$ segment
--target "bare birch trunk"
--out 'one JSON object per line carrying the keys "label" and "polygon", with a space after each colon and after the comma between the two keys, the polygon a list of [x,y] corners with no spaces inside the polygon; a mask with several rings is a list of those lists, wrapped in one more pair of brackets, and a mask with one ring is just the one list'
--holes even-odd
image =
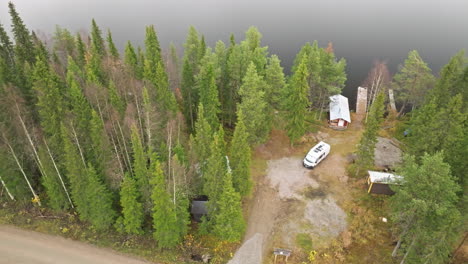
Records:
{"label": "bare birch trunk", "polygon": [[66,194],[68,199],[72,209],[74,206],[70,197],[69,192],[68,192],[63,180],[63,179],[57,166],[52,155],[47,143],[45,139],[44,138],[44,142],[47,149],[49,155],[51,159],[58,176],[61,182],[63,188]]}
{"label": "bare birch trunk", "polygon": [[76,132],[73,126],[73,123],[72,125],[72,130],[74,138],[75,141],[79,151],[84,167],[87,168],[87,165],[84,157],[83,152],[80,145]]}
{"label": "bare birch trunk", "polygon": [[0,181],[5,189],[10,198],[10,199],[14,201],[15,200],[14,197],[10,192],[8,188],[3,180],[1,176],[0,177]]}
{"label": "bare birch trunk", "polygon": [[120,123],[117,119],[117,123],[123,143],[125,153],[128,160],[129,168],[129,170],[132,176],[133,176],[133,170],[131,164],[132,164],[131,161],[129,153],[127,149],[126,142],[125,144],[125,139],[122,128],[121,127]]}
{"label": "bare birch trunk", "polygon": [[118,151],[117,147],[114,140],[113,136],[111,136],[109,137],[112,143],[115,153],[116,156],[119,164],[119,166],[122,176],[124,175],[124,168],[119,154]]}
{"label": "bare birch trunk", "polygon": [[410,245],[407,250],[407,251],[404,256],[401,262],[400,263],[400,264],[404,264],[407,256],[408,256],[409,253],[411,249],[414,244],[416,239],[414,237]]}
{"label": "bare birch trunk", "polygon": [[24,172],[23,168],[20,163],[13,149],[9,143],[7,142],[6,142],[18,166],[28,185],[29,188],[33,195],[34,199],[35,200],[36,200],[39,206],[42,206],[40,200],[38,196],[35,192],[30,183],[25,172]]}

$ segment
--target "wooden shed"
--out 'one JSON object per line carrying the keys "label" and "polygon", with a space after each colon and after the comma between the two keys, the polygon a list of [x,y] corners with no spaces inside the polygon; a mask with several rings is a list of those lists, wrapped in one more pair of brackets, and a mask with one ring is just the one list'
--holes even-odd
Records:
{"label": "wooden shed", "polygon": [[329,114],[329,127],[334,128],[332,129],[342,130],[346,129],[351,122],[349,106],[348,102],[348,98],[341,95],[335,95],[330,97]]}
{"label": "wooden shed", "polygon": [[391,190],[390,185],[401,184],[403,177],[389,173],[383,172],[372,171],[368,171],[369,176],[368,177],[367,181],[368,185],[368,193],[382,194],[391,195],[395,192]]}

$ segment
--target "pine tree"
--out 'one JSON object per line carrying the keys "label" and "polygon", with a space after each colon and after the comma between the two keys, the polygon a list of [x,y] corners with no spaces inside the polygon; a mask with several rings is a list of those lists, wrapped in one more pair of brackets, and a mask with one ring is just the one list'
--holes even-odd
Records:
{"label": "pine tree", "polygon": [[273,109],[280,109],[282,100],[285,96],[285,90],[286,84],[283,69],[280,64],[280,61],[277,55],[272,55],[269,59],[268,64],[266,68],[265,75],[265,80],[267,84],[268,89],[266,92],[266,97],[268,102]]}
{"label": "pine tree", "polygon": [[117,49],[113,41],[111,32],[112,31],[108,30],[107,39],[109,51],[110,54],[113,58],[114,59],[118,60],[119,58],[119,54]]}
{"label": "pine tree", "polygon": [[270,132],[269,115],[272,113],[268,113],[267,108],[267,101],[266,103],[264,88],[266,85],[262,77],[257,74],[255,65],[252,61],[248,68],[246,75],[243,80],[243,84],[239,90],[239,94],[241,97],[241,102],[237,108],[241,110],[245,117],[245,123],[247,132],[249,136],[249,143],[253,144],[257,143],[261,143],[265,141]]}
{"label": "pine tree", "polygon": [[238,193],[243,197],[249,195],[252,187],[252,181],[250,173],[251,151],[248,141],[248,136],[244,122],[244,117],[240,109],[237,114],[238,118],[231,144],[230,153],[230,166],[232,169],[232,176],[233,186]]}
{"label": "pine tree", "polygon": [[289,137],[292,144],[300,137],[305,133],[306,129],[305,121],[305,117],[307,113],[307,107],[309,106],[309,102],[307,98],[308,92],[308,88],[307,79],[309,75],[307,68],[307,56],[304,56],[302,61],[293,76],[290,83],[285,105],[286,112],[288,138]]}
{"label": "pine tree", "polygon": [[12,31],[14,36],[15,42],[15,53],[17,57],[20,64],[27,62],[31,64],[31,65],[35,63],[35,59],[36,54],[34,52],[34,46],[31,35],[30,31],[25,27],[24,23],[19,15],[16,10],[15,5],[11,2],[8,3],[9,8],[9,12],[11,17],[12,23]]}
{"label": "pine tree", "polygon": [[178,224],[177,217],[174,206],[172,202],[169,194],[166,190],[166,183],[164,174],[160,164],[154,154],[151,160],[152,164],[151,169],[151,178],[150,182],[152,189],[151,197],[153,202],[152,213],[154,230],[153,235],[158,244],[158,248],[171,248],[176,246],[181,240],[181,234],[178,229]]}
{"label": "pine tree", "polygon": [[166,72],[162,63],[158,63],[156,70],[155,76],[153,80],[151,80],[153,84],[156,88],[156,101],[158,102],[159,106],[163,111],[175,113],[177,109],[177,104],[174,95],[170,89],[168,81],[168,77]]}
{"label": "pine tree", "polygon": [[132,234],[142,234],[142,227],[144,219],[143,205],[140,201],[140,193],[138,189],[136,182],[127,172],[124,177],[120,192],[120,203],[122,207],[123,221],[125,232]]}
{"label": "pine tree", "polygon": [[373,167],[374,165],[374,154],[375,146],[377,142],[377,137],[380,126],[383,119],[384,107],[385,96],[384,92],[380,92],[372,104],[369,113],[368,119],[365,130],[358,145],[356,165],[356,175],[358,175]]}
{"label": "pine tree", "polygon": [[223,240],[231,242],[236,242],[241,240],[246,227],[245,221],[242,214],[241,199],[239,194],[234,189],[232,185],[232,177],[230,173],[227,172],[222,183],[222,192],[217,203],[218,210],[213,217],[213,234]]}
{"label": "pine tree", "polygon": [[398,229],[399,241],[394,251],[396,254],[401,244],[404,250],[402,262],[415,263],[447,263],[454,242],[458,237],[458,227],[460,223],[460,213],[456,207],[458,199],[456,192],[460,190],[450,172],[450,166],[444,162],[442,152],[431,155],[425,154],[418,165],[414,156],[405,156],[403,166],[397,173],[404,176],[403,184],[395,187],[396,194],[391,199],[392,217]]}
{"label": "pine tree", "polygon": [[98,175],[92,164],[88,164],[87,173],[88,182],[85,189],[80,191],[85,191],[86,199],[88,204],[89,210],[89,221],[96,229],[100,230],[104,230],[110,227],[114,222],[116,215],[116,213],[112,207],[112,195],[101,180],[102,176]]}
{"label": "pine tree", "polygon": [[199,73],[197,77],[197,87],[199,94],[199,102],[203,105],[204,109],[204,116],[210,124],[212,129],[216,129],[219,125],[219,119],[218,117],[220,104],[219,100],[218,91],[216,84],[215,74],[213,62],[210,61],[212,56],[207,54],[205,58],[202,61],[202,65]]}
{"label": "pine tree", "polygon": [[93,19],[92,18],[91,38],[91,50],[101,59],[106,53],[104,42],[104,40],[102,36],[102,33],[95,20]]}
{"label": "pine tree", "polygon": [[434,83],[434,77],[432,74],[431,70],[422,59],[416,50],[408,52],[408,57],[400,71],[394,76],[396,101],[401,103],[402,107],[401,112],[407,105],[411,105],[414,108],[420,105],[424,101],[424,96]]}
{"label": "pine tree", "polygon": [[142,75],[142,74],[138,65],[138,58],[132,45],[130,41],[128,41],[125,50],[124,62],[136,79],[141,79]]}

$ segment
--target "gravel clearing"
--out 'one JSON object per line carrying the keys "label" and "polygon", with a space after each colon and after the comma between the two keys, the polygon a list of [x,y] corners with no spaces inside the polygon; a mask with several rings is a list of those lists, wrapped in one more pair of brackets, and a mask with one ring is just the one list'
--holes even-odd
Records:
{"label": "gravel clearing", "polygon": [[329,197],[323,199],[317,199],[310,201],[308,201],[305,209],[304,216],[312,225],[313,227],[311,231],[315,234],[319,236],[327,237],[331,236],[333,237],[337,236],[346,229],[346,213],[338,206],[333,198]]}
{"label": "gravel clearing", "polygon": [[267,176],[270,182],[270,186],[278,190],[279,197],[282,199],[293,199],[302,200],[303,198],[299,193],[306,187],[318,188],[319,184],[309,176],[309,171],[302,166],[302,161],[297,158],[290,158],[284,158],[277,160],[272,160],[268,162],[268,167]]}
{"label": "gravel clearing", "polygon": [[263,237],[260,233],[256,233],[255,235],[243,243],[243,245],[239,248],[234,257],[234,258],[229,261],[228,264],[258,264],[262,263],[262,253]]}

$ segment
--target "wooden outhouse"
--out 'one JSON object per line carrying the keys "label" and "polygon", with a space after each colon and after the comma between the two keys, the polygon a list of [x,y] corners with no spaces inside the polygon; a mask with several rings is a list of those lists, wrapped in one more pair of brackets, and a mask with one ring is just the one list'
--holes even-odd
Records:
{"label": "wooden outhouse", "polygon": [[367,181],[368,185],[368,193],[382,194],[391,195],[395,193],[392,189],[391,191],[390,185],[397,185],[402,183],[403,177],[389,173],[383,172],[372,171],[368,171],[369,176],[368,177]]}
{"label": "wooden outhouse", "polygon": [[332,129],[342,130],[346,129],[351,122],[349,106],[348,102],[348,98],[341,95],[335,95],[330,97],[329,114],[329,127],[334,128]]}

